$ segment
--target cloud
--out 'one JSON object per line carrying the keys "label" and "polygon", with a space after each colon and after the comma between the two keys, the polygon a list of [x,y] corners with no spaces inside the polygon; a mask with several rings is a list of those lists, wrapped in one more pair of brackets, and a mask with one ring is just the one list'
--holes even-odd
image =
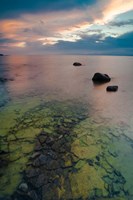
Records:
{"label": "cloud", "polygon": [[103,16],[103,22],[109,21],[113,19],[113,18],[119,14],[127,12],[131,10],[133,10],[133,1],[131,0],[116,0],[118,1],[114,0],[111,0],[106,6],[105,4],[103,11],[102,10]]}
{"label": "cloud", "polygon": [[[11,53],[15,53],[17,50],[17,53],[23,53],[24,55],[25,51],[29,54],[41,54],[46,53],[75,54],[79,54],[106,55],[132,55],[133,57],[133,45],[131,42],[133,39],[133,32],[129,32],[118,37],[107,37],[106,38],[104,34],[100,33],[96,34],[83,36],[82,38],[75,42],[66,41],[60,40],[56,43],[52,45],[41,45],[41,41],[30,41],[26,43],[26,49],[22,46],[25,45],[25,44],[14,41],[8,41],[10,45],[8,45],[8,50],[9,48]],[[4,45],[7,43],[3,43],[3,47],[7,47]],[[105,38],[103,41],[102,37],[103,39],[105,37]]]}
{"label": "cloud", "polygon": [[[107,51],[107,52],[115,50],[118,48],[130,48],[132,46],[127,47],[122,40],[126,40],[119,37],[124,33],[131,30],[132,19],[119,20],[115,20],[115,17],[122,13],[128,12],[133,9],[133,4],[132,0],[122,1],[124,0],[112,0],[108,1],[104,0],[99,1],[85,0],[73,0],[69,1],[55,0],[37,0],[39,1],[31,0],[28,1],[24,0],[12,0],[12,4],[10,0],[1,0],[0,15],[1,19],[0,24],[1,29],[0,34],[1,39],[0,44],[8,49],[5,51],[11,52],[15,52],[16,48],[20,48],[22,52],[36,52],[59,51],[82,51],[97,52],[95,53]],[[127,25],[127,28],[123,29],[118,31],[118,28]],[[127,35],[127,40],[129,39],[129,35]],[[9,44],[10,48],[7,48]],[[129,25],[130,29],[128,29]],[[12,17],[9,19],[7,18]]]}
{"label": "cloud", "polygon": [[133,31],[131,32],[129,32],[122,35],[117,38],[116,37],[113,41],[112,38],[110,42],[112,43],[113,47],[114,45],[117,49],[117,47],[126,48],[133,48],[133,43],[130,41],[133,41]]}
{"label": "cloud", "polygon": [[91,54],[95,54],[114,55],[133,55],[133,43],[130,42],[133,40],[133,32],[129,32],[129,33],[124,34],[116,38],[112,37],[107,37],[103,40],[101,39],[105,36],[102,34],[97,34],[83,37],[83,38],[75,43],[69,42],[65,42],[61,41],[57,44],[55,46],[59,51],[63,51],[71,54],[72,53],[80,53]]}
{"label": "cloud", "polygon": [[0,18],[15,18],[23,14],[28,13],[34,13],[47,12],[65,10],[70,10],[76,8],[83,8],[87,6],[85,5],[90,5],[95,3],[97,1],[95,0],[70,0],[72,1],[64,0],[65,1],[59,0],[21,0],[1,0],[0,3]]}
{"label": "cloud", "polygon": [[119,27],[123,26],[127,26],[131,25],[132,27],[133,23],[133,19],[128,19],[130,20],[122,21],[112,21],[107,25],[111,26],[115,26]]}

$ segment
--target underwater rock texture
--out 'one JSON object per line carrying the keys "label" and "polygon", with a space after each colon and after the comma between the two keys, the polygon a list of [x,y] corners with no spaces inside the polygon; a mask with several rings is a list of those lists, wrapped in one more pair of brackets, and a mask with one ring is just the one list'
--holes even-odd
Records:
{"label": "underwater rock texture", "polygon": [[[48,102],[34,107],[25,112],[22,116],[17,118],[14,125],[10,130],[7,135],[1,138],[1,152],[7,152],[7,157],[8,165],[4,166],[1,166],[0,171],[1,180],[0,185],[1,194],[7,196],[13,200],[41,200],[72,199],[76,200],[83,199],[87,199],[92,200],[97,199],[101,200],[106,199],[120,200],[133,199],[133,194],[132,189],[133,185],[132,181],[133,177],[131,173],[133,160],[132,158],[133,148],[133,141],[124,135],[124,128],[118,129],[111,127],[107,127],[93,121],[86,112],[86,107],[80,104],[65,102],[64,103],[55,101],[51,102]],[[126,163],[131,166],[131,171],[126,172]]]}

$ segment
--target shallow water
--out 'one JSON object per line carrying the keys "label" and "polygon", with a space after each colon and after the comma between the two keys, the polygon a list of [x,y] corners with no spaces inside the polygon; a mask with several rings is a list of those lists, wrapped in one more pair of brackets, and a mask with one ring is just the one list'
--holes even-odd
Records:
{"label": "shallow water", "polygon": [[[56,56],[49,55],[45,56],[8,56],[0,58],[0,77],[10,78],[6,83],[0,83],[0,92],[1,96],[0,103],[0,156],[1,160],[0,175],[0,195],[5,197],[13,195],[11,199],[36,199],[55,199],[119,199],[124,200],[133,198],[133,177],[132,173],[133,161],[133,109],[132,105],[133,93],[132,81],[133,77],[133,57],[83,56]],[[112,79],[110,83],[99,85],[94,85],[91,79],[95,72],[102,72],[110,75]],[[108,85],[119,85],[118,92],[112,93],[105,92]],[[23,181],[28,187],[28,192],[21,191],[20,186]],[[84,64],[80,67],[75,67],[72,65],[76,61]],[[44,155],[47,162],[42,165],[38,164]],[[35,177],[28,177],[33,170]],[[47,140],[55,141],[49,144]],[[35,175],[36,170],[40,171]]]}

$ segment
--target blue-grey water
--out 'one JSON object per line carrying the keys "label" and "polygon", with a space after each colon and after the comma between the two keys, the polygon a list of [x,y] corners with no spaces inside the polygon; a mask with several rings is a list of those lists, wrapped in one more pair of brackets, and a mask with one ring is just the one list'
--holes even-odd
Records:
{"label": "blue-grey water", "polygon": [[[74,137],[69,145],[72,153],[76,155],[73,159],[80,158],[69,165],[69,160],[65,160],[69,167],[68,175],[69,181],[69,185],[64,175],[60,176],[55,170],[54,175],[59,177],[60,186],[56,187],[56,199],[106,199],[118,199],[120,200],[133,199],[133,175],[132,171],[133,165],[133,92],[133,57],[111,56],[56,55],[45,55],[43,56],[6,56],[0,57],[0,78],[6,77],[8,80],[4,82],[0,82],[0,153],[1,160],[0,175],[0,196],[10,196],[15,192],[21,183],[28,181],[24,179],[22,173],[27,167],[27,163],[35,148],[35,140],[42,130],[53,134],[55,125],[52,125],[55,115],[59,113],[61,118],[67,123],[74,118],[79,117],[78,122],[72,125],[71,131],[78,136]],[[93,85],[92,78],[95,72],[107,73],[111,78],[111,82],[99,85]],[[118,92],[106,92],[107,85],[118,85]],[[45,195],[41,185],[42,196],[37,198],[48,199],[53,199],[52,196]],[[78,67],[73,66],[74,61],[82,63],[82,66]],[[77,174],[71,170],[71,168],[77,169]],[[30,146],[29,138],[32,138],[32,145]],[[36,193],[38,194],[38,190],[33,187]],[[85,183],[81,183],[83,177]],[[29,182],[28,184],[29,190],[31,190]],[[70,115],[72,108],[74,109]],[[45,117],[45,122],[42,121]],[[60,159],[58,161],[60,166]],[[64,171],[61,173],[66,174]]]}

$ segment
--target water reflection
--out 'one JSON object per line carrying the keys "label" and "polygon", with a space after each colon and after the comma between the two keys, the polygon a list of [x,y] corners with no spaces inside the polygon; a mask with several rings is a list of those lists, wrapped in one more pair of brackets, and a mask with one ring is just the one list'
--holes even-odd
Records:
{"label": "water reflection", "polygon": [[[29,96],[37,96],[41,98],[52,98],[60,100],[61,99],[80,99],[84,102],[88,102],[93,106],[92,115],[96,116],[98,114],[106,118],[110,119],[115,123],[122,122],[127,123],[131,122],[130,125],[132,125],[132,114],[133,110],[132,103],[133,94],[132,89],[132,57],[122,57],[82,56],[16,56],[8,56],[3,59],[2,63],[7,76],[14,78],[14,81],[10,81],[6,83],[6,87],[8,92],[8,95],[15,100],[15,98],[20,98]],[[110,83],[99,85],[93,85],[92,80],[94,73],[98,71],[102,73],[106,73],[112,78]],[[106,92],[106,87],[109,85],[118,85],[119,89],[117,93],[112,93],[110,94]],[[75,60],[85,64],[86,65],[77,68],[72,65]]]}
{"label": "water reflection", "polygon": [[[30,197],[42,198],[38,194],[46,195],[51,195],[55,194],[56,199],[84,199],[119,198],[124,199],[132,197],[132,178],[131,174],[133,161],[132,156],[133,136],[132,132],[133,128],[132,124],[133,120],[132,114],[133,110],[132,103],[133,94],[132,89],[132,58],[113,57],[65,56],[31,56],[23,57],[6,57],[0,68],[9,77],[13,77],[15,81],[9,81],[0,87],[4,89],[6,97],[10,96],[12,100],[3,110],[0,114],[0,121],[1,133],[0,140],[1,144],[0,155],[3,160],[3,153],[11,156],[6,159],[12,162],[3,169],[6,169],[0,171],[2,194],[11,194],[23,180],[28,186]],[[91,79],[93,74],[98,71],[109,74],[112,78],[110,83],[99,85],[94,85]],[[106,87],[111,84],[120,86],[118,92],[114,93],[106,93]],[[31,180],[19,173],[24,172],[24,169],[31,170],[27,173],[36,177]],[[87,64],[77,68],[72,65],[75,60]],[[21,198],[20,191],[17,191],[14,198]],[[38,174],[34,175],[37,171],[32,169],[36,167],[41,169]],[[47,161],[46,166],[34,166]],[[26,164],[31,156],[31,159],[26,168]],[[39,184],[41,184],[40,188],[34,189]],[[36,150],[41,147],[44,151]],[[47,196],[47,200],[54,197]],[[48,183],[43,184],[48,178]],[[36,139],[37,137],[37,144],[35,145]],[[84,109],[80,109],[83,105]],[[49,166],[53,167],[49,170]],[[84,178],[84,183],[81,182]]]}

